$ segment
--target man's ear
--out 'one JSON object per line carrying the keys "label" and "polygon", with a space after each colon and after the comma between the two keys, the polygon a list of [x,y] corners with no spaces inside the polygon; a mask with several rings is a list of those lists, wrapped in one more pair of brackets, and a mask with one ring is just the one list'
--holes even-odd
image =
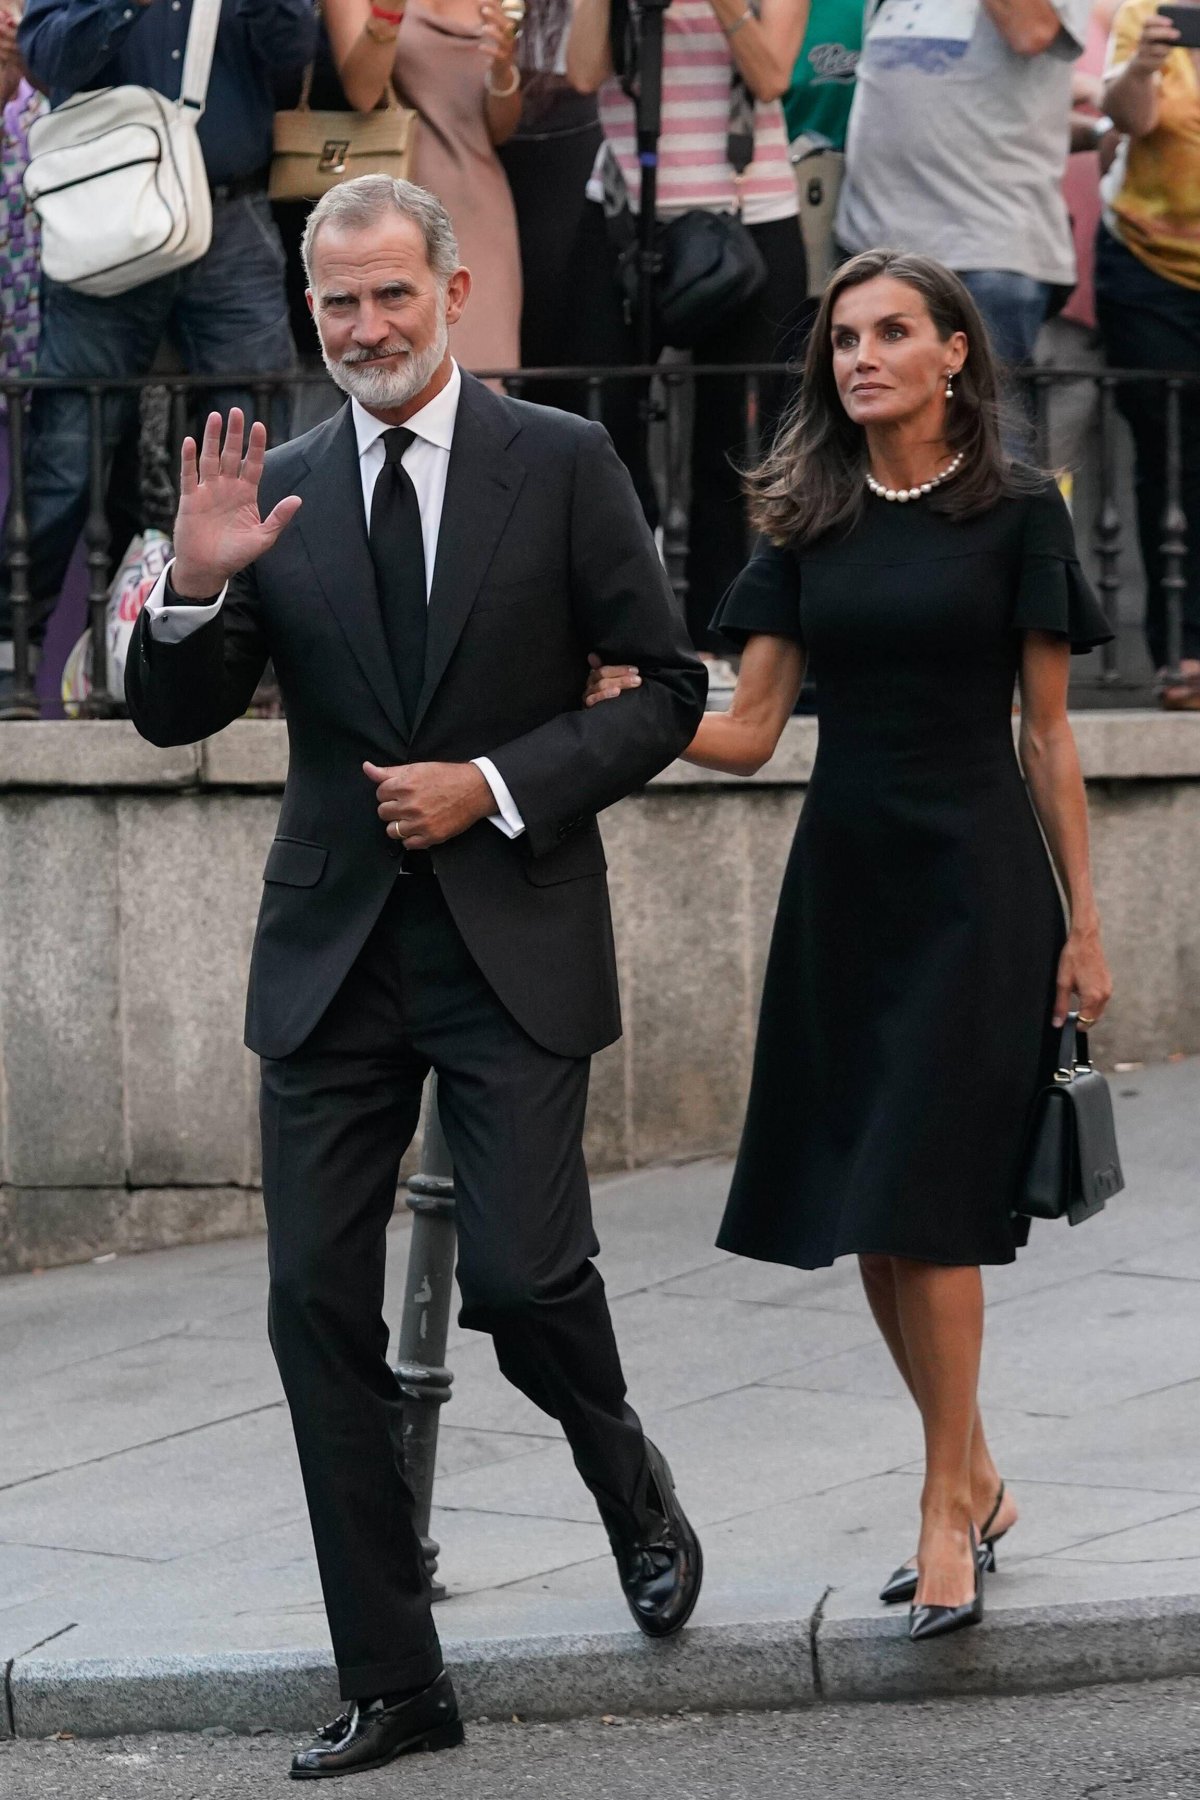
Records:
{"label": "man's ear", "polygon": [[465,267],[457,269],[447,282],[446,291],[446,318],[449,325],[454,325],[462,315],[471,291],[472,283],[470,272]]}
{"label": "man's ear", "polygon": [[315,316],[315,294],[311,288],[306,288],[305,293],[306,302],[311,316]]}

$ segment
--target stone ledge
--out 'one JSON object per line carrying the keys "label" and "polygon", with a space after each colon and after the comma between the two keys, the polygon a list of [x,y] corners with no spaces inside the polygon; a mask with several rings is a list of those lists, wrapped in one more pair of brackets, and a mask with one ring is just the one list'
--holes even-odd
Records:
{"label": "stone ledge", "polygon": [[[814,1618],[694,1626],[670,1644],[651,1644],[633,1631],[446,1641],[446,1659],[467,1720],[518,1714],[530,1719],[581,1718],[603,1712],[661,1714],[677,1711],[790,1710],[824,1701],[852,1702],[974,1693],[1011,1694],[1200,1674],[1200,1597],[1167,1597],[990,1610],[985,1627],[913,1650],[901,1618]],[[13,1662],[10,1688],[16,1736],[29,1739],[67,1730],[82,1736],[112,1736],[150,1731],[197,1731],[217,1725],[244,1732],[267,1725],[287,1733],[306,1731],[337,1700],[334,1668],[328,1651],[299,1650],[69,1661],[23,1655]]]}
{"label": "stone ledge", "polygon": [[260,1189],[226,1186],[159,1188],[90,1187],[68,1188],[4,1186],[0,1186],[0,1276],[81,1261],[98,1254],[129,1253],[245,1236],[265,1230]]}
{"label": "stone ledge", "polygon": [[64,721],[0,722],[0,790],[19,788],[86,790],[117,788],[181,788],[195,785],[200,778],[201,752],[199,745],[160,749],[141,739],[128,721]]}
{"label": "stone ledge", "polygon": [[[159,750],[140,739],[128,721],[0,722],[0,789],[92,790],[106,788],[160,789],[205,788],[280,789],[286,776],[288,748],[285,722],[245,719],[200,745]],[[1082,711],[1071,714],[1085,776],[1089,780],[1200,780],[1200,715],[1142,709],[1126,711]],[[800,716],[789,721],[775,757],[756,777],[746,780],[675,763],[654,780],[650,789],[673,788],[804,786],[810,780],[817,741],[816,719]]]}

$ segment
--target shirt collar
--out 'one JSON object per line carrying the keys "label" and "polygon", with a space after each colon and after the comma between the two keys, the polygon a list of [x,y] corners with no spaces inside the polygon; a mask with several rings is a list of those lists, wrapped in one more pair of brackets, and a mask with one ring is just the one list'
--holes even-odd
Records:
{"label": "shirt collar", "polygon": [[[447,452],[451,449],[462,382],[459,366],[453,360],[450,379],[434,398],[406,421],[406,427],[418,437]],[[359,458],[391,427],[368,411],[352,396],[351,406]]]}

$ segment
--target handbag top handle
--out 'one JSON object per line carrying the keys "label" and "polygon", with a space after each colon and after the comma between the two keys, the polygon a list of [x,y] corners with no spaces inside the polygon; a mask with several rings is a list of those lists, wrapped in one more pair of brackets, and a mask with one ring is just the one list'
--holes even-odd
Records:
{"label": "handbag top handle", "polygon": [[188,32],[180,93],[180,103],[203,114],[221,11],[221,0],[193,0]]}
{"label": "handbag top handle", "polygon": [[[296,107],[297,111],[306,112],[311,111],[311,93],[316,61],[315,54],[305,67]],[[400,111],[400,104],[395,91],[393,79],[390,75],[381,102],[373,111],[382,109]],[[319,23],[322,13],[321,0],[316,0],[314,7],[314,14]]]}
{"label": "handbag top handle", "polygon": [[1068,1013],[1063,1027],[1059,1045],[1058,1062],[1053,1079],[1060,1084],[1068,1084],[1077,1070],[1090,1068],[1091,1064],[1086,1030],[1080,1026],[1078,1011]]}

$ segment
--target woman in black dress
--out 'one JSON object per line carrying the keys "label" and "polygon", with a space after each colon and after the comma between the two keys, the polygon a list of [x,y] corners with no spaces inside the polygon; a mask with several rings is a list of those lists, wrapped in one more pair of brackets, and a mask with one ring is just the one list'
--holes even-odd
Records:
{"label": "woman in black dress", "polygon": [[[1054,483],[1006,459],[996,422],[996,366],[977,309],[957,278],[928,259],[875,250],[847,262],[830,283],[812,334],[800,403],[748,488],[764,544],[726,596],[716,623],[745,650],[731,711],[707,715],[686,755],[699,766],[750,776],[773,754],[811,657],[819,718],[819,750],[785,878],[766,977],[748,1116],[719,1244],[742,1255],[813,1269],[857,1253],[872,1314],[921,1412],[927,1453],[917,1563],[896,1572],[883,1597],[913,1599],[909,1632],[918,1640],[977,1620],[993,1544],[1017,1519],[988,1449],[976,1399],[983,1324],[981,1265],[1010,1262],[1025,1234],[1014,1208],[1030,1104],[1054,1067],[1056,1032],[1075,996],[1089,1022],[1100,1016],[1111,992],[1090,878],[1085,793],[1066,707],[1070,655],[1112,635],[1078,567],[1069,516]],[[615,697],[637,672],[605,667],[589,683],[589,704]],[[1021,687],[1019,767],[1011,738],[1014,681]],[[1070,907],[1067,930],[1039,822]]]}

